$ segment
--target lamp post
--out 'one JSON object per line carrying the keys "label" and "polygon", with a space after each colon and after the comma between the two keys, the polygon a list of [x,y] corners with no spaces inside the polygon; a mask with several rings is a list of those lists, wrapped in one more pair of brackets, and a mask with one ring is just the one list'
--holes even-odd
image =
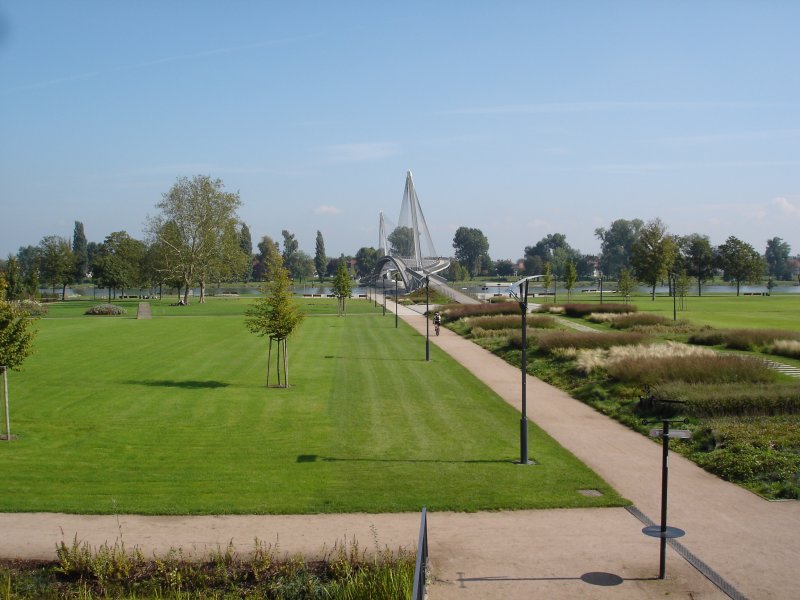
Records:
{"label": "lamp post", "polygon": [[428,312],[429,314],[429,275],[426,275],[425,279],[426,283],[426,309],[425,313],[426,323],[426,362],[430,361],[430,347],[429,324],[430,322]]}
{"label": "lamp post", "polygon": [[398,283],[397,274],[394,275],[395,283],[395,299],[394,297],[395,305],[395,327],[398,328],[398,312],[399,314],[398,305]]}
{"label": "lamp post", "polygon": [[600,294],[600,304],[604,303],[603,302],[603,275],[601,270],[599,273]]}
{"label": "lamp post", "polygon": [[521,408],[520,431],[520,459],[519,464],[526,465],[531,464],[528,455],[528,431],[527,408],[527,389],[526,385],[527,373],[527,314],[528,308],[527,304],[529,283],[531,280],[542,276],[540,275],[535,275],[523,279],[512,285],[519,287],[519,296],[513,290],[513,286],[509,288],[509,292],[516,297],[520,307],[522,320],[522,345],[521,368]]}
{"label": "lamp post", "polygon": [[385,318],[386,314],[386,274],[384,274],[383,279],[382,287],[383,303],[383,315]]}

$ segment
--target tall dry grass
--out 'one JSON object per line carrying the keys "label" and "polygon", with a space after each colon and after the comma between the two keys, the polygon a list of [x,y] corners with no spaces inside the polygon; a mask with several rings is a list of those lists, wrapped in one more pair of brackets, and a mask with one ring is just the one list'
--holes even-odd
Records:
{"label": "tall dry grass", "polygon": [[608,369],[612,364],[627,361],[633,361],[639,359],[663,360],[678,357],[701,357],[716,356],[715,352],[707,348],[688,345],[671,341],[661,344],[641,344],[626,346],[614,346],[606,349],[602,348],[579,350],[576,354],[576,369],[587,374],[598,368]]}

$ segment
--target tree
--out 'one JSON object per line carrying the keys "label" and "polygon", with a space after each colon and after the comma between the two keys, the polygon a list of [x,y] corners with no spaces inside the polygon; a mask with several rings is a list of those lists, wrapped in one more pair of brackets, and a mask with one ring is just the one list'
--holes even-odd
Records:
{"label": "tree", "polygon": [[351,281],[346,269],[346,261],[342,255],[338,263],[337,272],[333,282],[332,293],[337,297],[337,312],[338,316],[342,316],[346,313],[345,306],[346,300],[352,296],[352,288]]}
{"label": "tree", "polygon": [[370,274],[373,270],[378,260],[378,251],[372,247],[361,247],[355,255],[356,263],[356,275],[363,277]]}
{"label": "tree", "polygon": [[98,286],[108,288],[110,302],[112,290],[129,288],[141,285],[144,281],[142,274],[142,266],[145,257],[146,247],[144,243],[133,238],[126,231],[113,232],[106,237],[92,267],[93,276]]}
{"label": "tree", "polygon": [[295,272],[297,277],[301,280],[310,278],[314,275],[315,269],[314,261],[310,255],[302,250],[297,253],[296,259]]}
{"label": "tree", "polygon": [[247,258],[243,268],[243,281],[247,282],[251,280],[253,275],[253,263],[252,259],[253,255],[253,250],[251,234],[249,227],[243,222],[240,224],[239,235],[239,245],[242,252]]}
{"label": "tree", "polygon": [[213,282],[220,283],[226,281],[232,281],[240,278],[250,262],[250,255],[246,254],[242,249],[236,221],[228,220],[222,225],[215,249],[206,262],[198,267],[197,278],[200,285],[200,303],[205,302],[205,292],[207,284]]}
{"label": "tree", "polygon": [[72,252],[74,256],[74,263],[75,267],[74,280],[79,282],[85,279],[89,270],[88,247],[86,236],[85,236],[83,223],[79,221],[75,221],[72,242]]}
{"label": "tree", "polygon": [[541,274],[546,262],[550,262],[552,270],[556,275],[563,275],[565,266],[568,260],[578,261],[580,253],[572,248],[566,241],[566,236],[560,233],[548,234],[533,246],[526,246],[524,254],[525,268],[525,274],[530,275]]}
{"label": "tree", "polygon": [[708,236],[706,236],[695,233],[683,237],[678,240],[679,252],[677,263],[689,275],[696,279],[698,288],[698,296],[702,295],[702,284],[709,280],[713,277],[714,269],[714,257]]}
{"label": "tree", "polygon": [[730,236],[725,243],[718,247],[718,254],[719,266],[723,269],[726,280],[735,282],[738,297],[740,293],[740,287],[742,283],[758,283],[763,273],[764,261],[757,251],[750,245],[734,236]]}
{"label": "tree", "polygon": [[191,284],[200,283],[202,302],[205,278],[213,273],[212,262],[226,259],[233,248],[242,253],[238,243],[227,238],[235,233],[235,224],[239,222],[236,212],[241,203],[238,193],[225,192],[223,182],[219,179],[212,180],[209,176],[197,175],[192,178],[180,177],[156,206],[162,213],[149,220],[148,229],[153,239],[158,241],[165,254],[163,263],[171,278],[180,281],[185,289],[183,302],[188,305]]}
{"label": "tree", "polygon": [[480,274],[489,248],[489,244],[488,240],[481,230],[476,228],[470,228],[461,226],[456,230],[453,241],[453,246],[456,260],[466,267],[471,277],[473,277]]}
{"label": "tree", "polygon": [[299,244],[295,238],[295,235],[286,230],[282,230],[283,242],[283,246],[284,248],[282,254],[283,266],[289,271],[290,277],[295,278],[299,277],[297,270],[298,255],[299,249]]}
{"label": "tree", "polygon": [[791,251],[791,246],[779,237],[774,237],[768,240],[765,252],[765,258],[768,274],[778,280],[789,280],[793,279],[790,259]]}
{"label": "tree", "polygon": [[256,255],[254,274],[259,281],[267,281],[273,278],[278,268],[282,267],[282,257],[280,252],[278,243],[268,236],[263,236],[258,245],[258,252]]}
{"label": "tree", "polygon": [[613,277],[618,275],[621,268],[631,267],[631,261],[632,246],[644,224],[642,220],[636,219],[629,221],[623,219],[614,220],[609,229],[601,228],[595,229],[595,235],[601,242],[601,257],[600,264],[603,274]]}
{"label": "tree", "polygon": [[316,234],[314,264],[315,269],[320,282],[324,279],[327,263],[327,258],[323,236],[319,230],[317,230]]}
{"label": "tree", "polygon": [[564,282],[564,286],[567,291],[568,297],[568,302],[571,298],[571,292],[577,280],[577,272],[576,267],[574,262],[570,259],[567,263],[565,269]]}
{"label": "tree", "polygon": [[5,439],[11,440],[8,379],[8,369],[17,370],[22,363],[33,351],[32,343],[36,332],[31,326],[33,319],[24,311],[16,307],[6,299],[5,280],[0,287],[0,371],[3,375],[3,381],[6,421],[5,426],[6,432]]}
{"label": "tree", "polygon": [[40,242],[38,251],[40,262],[40,268],[44,281],[49,284],[55,294],[56,285],[62,285],[62,300],[65,299],[66,286],[74,280],[74,258],[69,240],[59,236],[47,236]]}
{"label": "tree", "polygon": [[[269,371],[270,367],[273,341],[277,342],[276,367],[278,382],[278,387],[289,387],[288,364],[288,349],[287,340],[303,320],[304,316],[294,299],[292,293],[288,270],[279,264],[273,273],[273,278],[264,288],[264,293],[246,312],[246,325],[249,331],[258,335],[268,337],[270,341],[268,353],[266,386],[269,387]],[[283,384],[281,384],[281,371],[283,375]]]}
{"label": "tree", "polygon": [[623,298],[625,303],[629,302],[635,286],[635,281],[632,277],[630,271],[626,268],[621,268],[618,280],[618,291]]}
{"label": "tree", "polygon": [[633,268],[633,272],[637,279],[651,286],[652,290],[652,299],[655,300],[655,289],[658,283],[668,275],[673,266],[677,252],[677,248],[674,238],[667,233],[667,228],[660,219],[654,219],[641,229],[631,248],[631,264]]}
{"label": "tree", "polygon": [[414,246],[414,237],[412,228],[404,226],[398,226],[388,235],[387,240],[390,246],[390,253],[392,256],[406,258],[413,257],[415,253]]}
{"label": "tree", "polygon": [[465,281],[469,279],[469,273],[465,267],[460,263],[456,260],[452,260],[446,272],[446,278],[450,281]]}
{"label": "tree", "polygon": [[500,259],[495,262],[495,270],[498,276],[506,277],[514,274],[515,264],[509,259]]}
{"label": "tree", "polygon": [[674,292],[679,299],[680,297],[680,310],[686,310],[686,297],[688,293],[690,281],[686,269],[682,269],[677,275],[674,283],[675,287]]}
{"label": "tree", "polygon": [[552,271],[551,264],[549,261],[544,263],[543,272],[543,280],[545,292],[549,292],[549,288],[552,281]]}
{"label": "tree", "polygon": [[21,299],[24,291],[24,282],[18,260],[10,254],[6,262],[4,274],[5,276],[6,289],[5,293],[8,300],[17,300]]}

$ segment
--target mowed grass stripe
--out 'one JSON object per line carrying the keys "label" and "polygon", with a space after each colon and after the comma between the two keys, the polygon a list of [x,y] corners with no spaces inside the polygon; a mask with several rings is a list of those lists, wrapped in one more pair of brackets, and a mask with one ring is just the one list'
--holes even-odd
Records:
{"label": "mowed grass stripe", "polygon": [[[41,321],[36,355],[27,362],[23,373],[11,373],[12,428],[20,440],[0,446],[0,473],[9,488],[0,500],[0,510],[164,514],[365,512],[415,511],[425,504],[433,510],[452,510],[619,505],[622,501],[604,482],[532,425],[530,454],[541,464],[526,469],[512,463],[517,455],[519,415],[458,364],[432,346],[431,363],[424,362],[424,340],[404,324],[399,328],[362,300],[358,316],[310,316],[289,343],[291,390],[264,388],[267,341],[246,332],[242,316],[212,315],[182,318],[124,319],[50,319]],[[586,498],[576,493],[585,487],[603,490],[602,498]]]}

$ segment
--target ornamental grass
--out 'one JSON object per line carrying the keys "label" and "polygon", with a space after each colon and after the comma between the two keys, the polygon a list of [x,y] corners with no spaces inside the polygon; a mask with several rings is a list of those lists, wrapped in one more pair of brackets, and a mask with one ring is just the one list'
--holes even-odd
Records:
{"label": "ornamental grass", "polygon": [[719,384],[730,383],[766,383],[775,381],[777,374],[771,371],[761,360],[752,358],[726,355],[698,356],[689,354],[688,356],[657,357],[642,356],[633,357],[608,364],[606,370],[611,377],[619,381],[644,385],[654,385],[658,383],[670,381],[681,381],[689,383],[715,383]]}
{"label": "ornamental grass", "polygon": [[615,313],[619,314],[637,312],[639,308],[634,305],[619,303],[604,303],[600,304],[586,303],[571,303],[563,305],[564,311],[567,316],[574,317],[584,317],[593,313]]}

